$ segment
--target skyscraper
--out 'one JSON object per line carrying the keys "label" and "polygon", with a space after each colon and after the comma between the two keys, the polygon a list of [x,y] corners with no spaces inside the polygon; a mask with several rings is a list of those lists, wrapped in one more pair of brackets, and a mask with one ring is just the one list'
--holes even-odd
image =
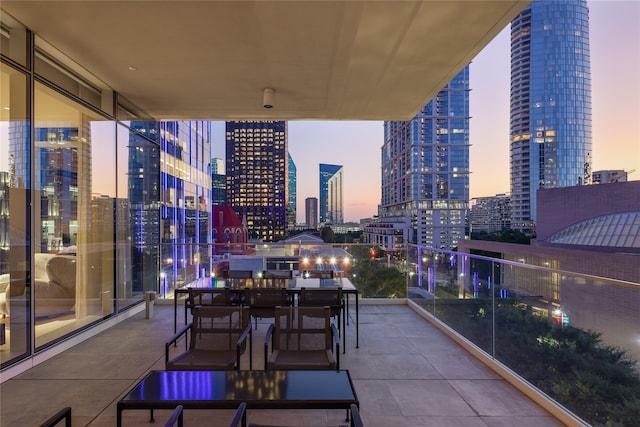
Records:
{"label": "skyscraper", "polygon": [[321,224],[343,223],[343,166],[339,165],[319,164],[319,220]]}
{"label": "skyscraper", "polygon": [[297,170],[294,162],[290,154],[287,154],[288,160],[288,181],[287,204],[287,221],[289,230],[293,230],[295,227],[297,219]]}
{"label": "skyscraper", "polygon": [[249,238],[265,241],[277,241],[284,237],[287,227],[286,211],[287,203],[287,175],[288,163],[287,158],[288,148],[287,125],[286,121],[234,121],[226,123],[226,156],[227,202],[241,218],[246,218]]}
{"label": "skyscraper", "polygon": [[580,185],[591,183],[591,91],[588,7],[586,0],[563,0],[549,1],[535,0],[511,23],[511,88],[510,139],[511,187],[511,227],[529,234],[533,233],[536,220],[536,193],[538,189]]}
{"label": "skyscraper", "polygon": [[318,229],[318,199],[314,197],[310,197],[305,199],[305,212],[306,224],[308,229]]}
{"label": "skyscraper", "polygon": [[183,277],[185,281],[191,281],[209,274],[195,267],[197,262],[206,262],[208,255],[206,246],[211,240],[211,226],[210,222],[211,208],[211,175],[207,173],[211,158],[211,122],[206,120],[183,121],[159,121],[159,141],[160,147],[159,160],[161,187],[160,203],[161,259],[163,272],[170,278]]}
{"label": "skyscraper", "polygon": [[226,205],[226,176],[224,170],[224,160],[220,158],[212,158],[211,161],[212,194],[212,206],[221,206]]}
{"label": "skyscraper", "polygon": [[382,198],[379,210],[379,223],[387,223],[409,228],[408,232],[404,232],[409,242],[437,248],[453,248],[465,234],[465,219],[468,208],[469,192],[469,67],[467,66],[410,121],[388,121],[384,123],[384,143],[382,149]]}

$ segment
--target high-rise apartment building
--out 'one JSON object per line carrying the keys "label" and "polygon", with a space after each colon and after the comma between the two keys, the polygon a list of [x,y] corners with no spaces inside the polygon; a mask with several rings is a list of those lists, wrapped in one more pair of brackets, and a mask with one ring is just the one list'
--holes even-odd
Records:
{"label": "high-rise apartment building", "polygon": [[310,197],[305,199],[305,214],[306,224],[308,229],[318,229],[318,199],[314,197]]}
{"label": "high-rise apartment building", "polygon": [[288,162],[287,158],[288,148],[287,125],[286,121],[231,121],[226,123],[226,164],[227,186],[227,202],[241,218],[245,218],[250,239],[256,239],[267,242],[280,240],[284,237],[287,229],[286,211],[287,207],[287,176]]}
{"label": "high-rise apartment building", "polygon": [[323,164],[319,164],[319,220],[321,224],[338,224],[343,223],[344,219],[343,212],[343,166],[339,165]]}
{"label": "high-rise apartment building", "polygon": [[469,196],[469,69],[468,65],[453,79],[410,121],[387,121],[384,125],[384,143],[382,149],[382,198],[379,210],[379,223],[408,224],[407,238],[409,242],[437,248],[453,248],[465,235],[465,223]]}
{"label": "high-rise apartment building", "polygon": [[510,196],[503,194],[499,194],[495,196],[474,198],[470,214],[471,232],[485,232],[490,233],[503,231],[511,228],[510,223]]}
{"label": "high-rise apartment building", "polygon": [[510,149],[511,183],[511,227],[529,234],[533,233],[536,220],[536,192],[540,189],[581,185],[591,183],[591,90],[588,6],[586,0],[560,0],[552,1],[535,0],[511,22],[511,76]]}
{"label": "high-rise apartment building", "polygon": [[290,153],[287,154],[288,160],[288,181],[287,204],[287,218],[288,230],[292,230],[295,228],[297,215],[297,169]]}

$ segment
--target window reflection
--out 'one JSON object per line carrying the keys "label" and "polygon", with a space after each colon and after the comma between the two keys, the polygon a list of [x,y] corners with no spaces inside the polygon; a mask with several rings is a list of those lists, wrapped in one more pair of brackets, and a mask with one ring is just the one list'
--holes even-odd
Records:
{"label": "window reflection", "polygon": [[33,238],[35,249],[33,270],[33,288],[36,348],[75,330],[112,313],[114,309],[114,297],[113,293],[115,256],[113,227],[116,213],[114,123],[62,96],[44,85],[36,84],[34,95],[34,170],[39,171],[34,181],[37,193],[35,211],[39,218],[39,225]]}
{"label": "window reflection", "polygon": [[27,111],[26,107],[27,81],[26,75],[4,64],[0,64],[0,93],[2,93],[0,111],[0,338],[0,360],[1,364],[27,356],[30,351],[29,336],[28,331],[30,327],[28,289],[29,256],[28,235],[29,225],[27,221],[28,197],[31,182],[29,178],[31,169],[29,160]]}

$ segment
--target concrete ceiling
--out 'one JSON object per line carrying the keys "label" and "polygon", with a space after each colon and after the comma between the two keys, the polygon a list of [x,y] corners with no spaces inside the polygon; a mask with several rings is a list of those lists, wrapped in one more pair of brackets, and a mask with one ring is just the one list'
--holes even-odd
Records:
{"label": "concrete ceiling", "polygon": [[[530,0],[406,1],[105,1],[22,1],[2,0],[1,8],[156,119],[199,119],[236,120],[240,119],[409,120],[528,4]],[[274,89],[274,108],[263,109],[263,88]]]}

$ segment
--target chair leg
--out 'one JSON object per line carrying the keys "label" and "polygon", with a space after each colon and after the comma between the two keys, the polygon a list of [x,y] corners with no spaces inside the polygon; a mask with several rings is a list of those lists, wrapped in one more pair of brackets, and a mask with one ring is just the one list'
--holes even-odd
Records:
{"label": "chair leg", "polygon": [[343,331],[341,332],[343,340],[343,354],[346,353],[346,329],[345,318],[347,318],[347,317],[346,313],[343,313],[342,320]]}
{"label": "chair leg", "polygon": [[349,323],[348,313],[349,299],[346,295],[343,304],[343,310],[346,317],[347,317],[346,322],[347,326]]}

